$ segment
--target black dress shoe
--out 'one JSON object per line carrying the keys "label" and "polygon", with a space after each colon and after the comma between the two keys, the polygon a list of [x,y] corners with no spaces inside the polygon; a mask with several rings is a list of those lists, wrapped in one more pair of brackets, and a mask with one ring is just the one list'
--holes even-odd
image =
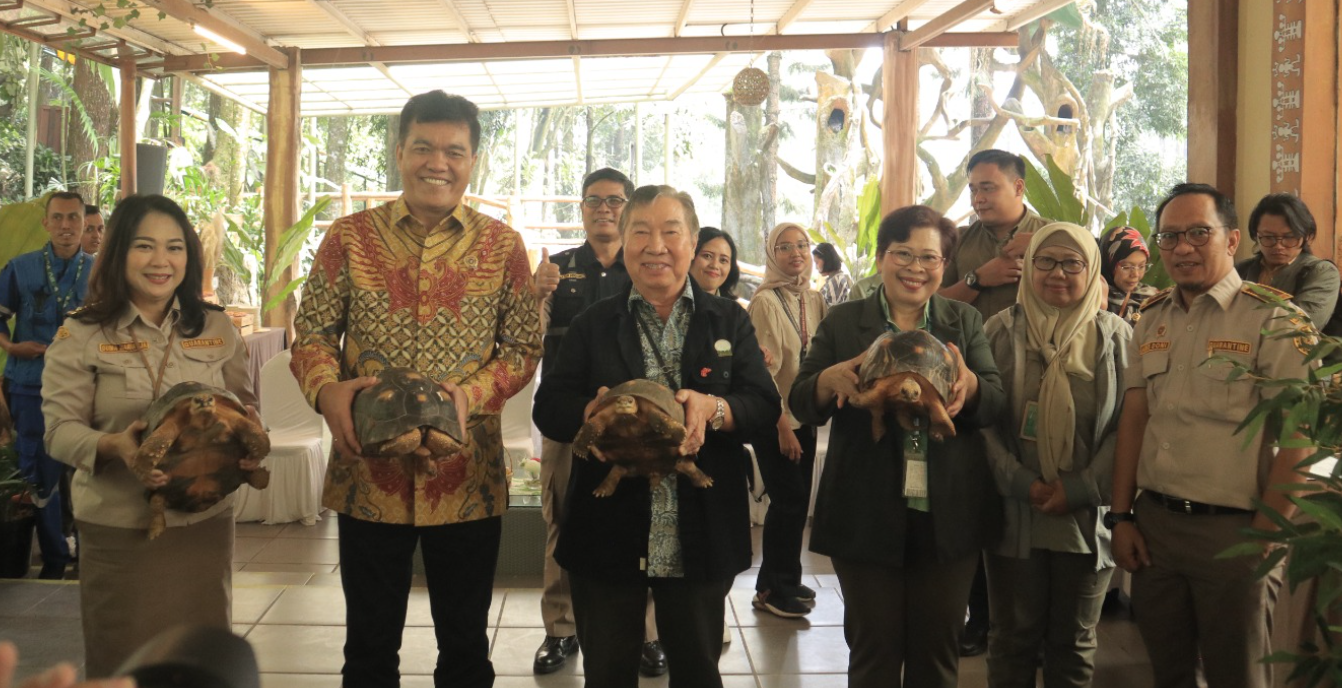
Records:
{"label": "black dress shoe", "polygon": [[538,674],[546,674],[554,672],[563,667],[568,657],[576,653],[578,649],[578,644],[576,636],[559,637],[547,636],[536,652],[533,664],[533,673]]}
{"label": "black dress shoe", "polygon": [[961,638],[959,645],[959,653],[961,657],[973,657],[981,655],[987,652],[988,638],[988,629],[971,626],[966,626]]}
{"label": "black dress shoe", "polygon": [[666,657],[658,640],[644,643],[639,665],[639,670],[642,675],[649,677],[655,677],[665,674],[668,669]]}

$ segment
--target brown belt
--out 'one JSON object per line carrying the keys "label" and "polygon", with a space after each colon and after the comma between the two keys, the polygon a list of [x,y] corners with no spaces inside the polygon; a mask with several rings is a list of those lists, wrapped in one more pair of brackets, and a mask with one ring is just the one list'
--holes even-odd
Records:
{"label": "brown belt", "polygon": [[1170,496],[1151,490],[1147,489],[1142,492],[1170,511],[1191,515],[1237,515],[1254,514],[1255,510],[1201,503]]}

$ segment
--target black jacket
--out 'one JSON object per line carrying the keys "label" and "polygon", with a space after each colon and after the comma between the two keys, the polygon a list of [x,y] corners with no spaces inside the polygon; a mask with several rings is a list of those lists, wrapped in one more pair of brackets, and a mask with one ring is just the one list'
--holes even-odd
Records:
{"label": "black jacket", "polygon": [[[722,397],[730,407],[735,423],[734,432],[708,432],[696,464],[715,481],[710,488],[696,488],[687,480],[678,480],[679,526],[687,580],[727,580],[751,566],[747,476],[751,464],[742,444],[747,437],[775,424],[781,412],[781,400],[767,370],[747,313],[735,301],[713,296],[693,286],[695,305],[682,354],[682,377],[685,388]],[[571,442],[583,423],[583,411],[601,386],[609,387],[646,376],[634,314],[628,309],[629,288],[621,294],[599,301],[573,320],[563,340],[555,367],[543,378],[533,406],[533,419],[544,436],[559,442]],[[610,468],[597,460],[574,459],[555,558],[565,569],[581,575],[613,581],[642,579],[651,517],[649,485],[645,478],[625,478],[611,497],[597,498],[592,493]]]}
{"label": "black jacket", "polygon": [[[590,243],[586,243],[550,256],[549,261],[560,266],[560,281],[550,298],[551,304],[547,330],[544,337],[544,363],[556,361],[562,340],[574,317],[599,300],[621,292],[627,292],[630,282],[623,260],[622,248],[617,255],[613,264],[608,268],[602,265]],[[542,376],[549,375],[544,364],[541,372]]]}
{"label": "black jacket", "polygon": [[[831,365],[857,357],[887,329],[877,290],[867,297],[835,306],[820,325],[789,394],[790,410],[803,423],[819,425],[833,418],[830,441],[817,493],[810,545],[811,551],[835,557],[878,564],[903,565],[906,545],[907,501],[903,496],[903,431],[893,417],[885,418],[888,431],[879,443],[873,441],[870,412],[850,405],[818,407],[814,397],[818,374]],[[934,536],[939,560],[954,561],[990,545],[1001,531],[1002,509],[979,428],[991,426],[1006,407],[1002,384],[985,334],[981,315],[971,305],[934,295],[929,308],[929,331],[941,341],[959,347],[971,372],[979,377],[979,398],[975,407],[964,409],[954,420],[957,435],[942,442],[932,441],[928,449],[927,466]]]}

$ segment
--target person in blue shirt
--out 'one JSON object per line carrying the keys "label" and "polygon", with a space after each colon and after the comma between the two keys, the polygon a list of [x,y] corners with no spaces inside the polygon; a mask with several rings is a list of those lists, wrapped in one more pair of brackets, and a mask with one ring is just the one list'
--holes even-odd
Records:
{"label": "person in blue shirt", "polygon": [[49,197],[42,222],[51,240],[39,250],[17,256],[0,270],[0,325],[15,321],[12,337],[7,327],[0,327],[0,346],[8,356],[4,370],[5,390],[13,419],[21,470],[36,487],[35,503],[39,506],[37,532],[43,563],[39,578],[62,579],[71,555],[62,527],[62,500],[58,485],[65,466],[47,455],[42,444],[45,426],[41,410],[41,382],[46,348],[55,338],[66,314],[83,304],[94,258],[80,250],[84,227],[85,203],[77,192],[57,192]]}

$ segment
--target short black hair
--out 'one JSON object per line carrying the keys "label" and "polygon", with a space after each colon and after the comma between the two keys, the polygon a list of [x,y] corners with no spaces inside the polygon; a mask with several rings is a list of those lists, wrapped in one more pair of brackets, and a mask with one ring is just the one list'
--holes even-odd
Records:
{"label": "short black hair", "polygon": [[59,191],[53,193],[48,197],[44,206],[44,213],[49,212],[50,208],[51,202],[58,199],[63,200],[76,200],[84,205],[84,200],[78,192],[72,191]]}
{"label": "short black hair", "polygon": [[403,108],[400,117],[398,143],[403,145],[413,123],[451,122],[468,124],[470,130],[472,153],[478,152],[481,135],[478,106],[469,100],[459,95],[449,95],[440,89],[412,96]]}
{"label": "short black hair", "polygon": [[1310,243],[1315,238],[1317,231],[1317,223],[1307,205],[1296,196],[1286,193],[1274,193],[1263,197],[1251,213],[1247,229],[1252,240],[1257,241],[1257,229],[1264,215],[1271,215],[1283,218],[1293,235],[1303,237],[1302,252],[1311,253]]}
{"label": "short black hair", "polygon": [[974,154],[969,160],[966,168],[967,172],[971,171],[977,166],[984,163],[996,165],[1006,176],[1018,179],[1024,179],[1026,172],[1025,162],[1021,156],[1005,151],[997,149],[987,149]]}
{"label": "short black hair", "polygon": [[891,243],[907,241],[915,229],[925,227],[935,229],[940,235],[942,256],[948,259],[953,255],[958,239],[958,231],[954,223],[935,209],[925,205],[911,205],[893,211],[884,218],[879,227],[877,237],[877,263]]}
{"label": "short black hair", "polygon": [[1233,203],[1227,196],[1211,185],[1200,183],[1190,183],[1186,182],[1175,185],[1158,206],[1156,212],[1156,226],[1158,231],[1161,216],[1166,206],[1175,198],[1185,195],[1204,195],[1212,197],[1218,218],[1227,230],[1239,228],[1237,214]]}
{"label": "short black hair", "polygon": [[634,194],[635,187],[632,181],[623,173],[610,167],[606,167],[594,171],[588,174],[584,179],[582,185],[582,195],[585,196],[589,187],[594,184],[601,181],[613,181],[622,184],[624,188],[625,198],[628,199]]}
{"label": "short black hair", "polygon": [[95,205],[86,204],[85,209],[85,215],[100,215],[101,213],[99,206]]}
{"label": "short black hair", "polygon": [[823,273],[831,273],[842,269],[842,262],[837,250],[833,245],[827,242],[822,242],[816,245],[811,254],[821,259]]}
{"label": "short black hair", "polygon": [[728,274],[723,283],[718,289],[718,295],[723,297],[737,299],[736,288],[740,278],[740,270],[737,258],[737,249],[734,239],[727,233],[715,227],[705,226],[699,230],[697,243],[695,249],[695,257],[701,251],[708,242],[719,238],[724,240],[729,247],[731,258]]}

